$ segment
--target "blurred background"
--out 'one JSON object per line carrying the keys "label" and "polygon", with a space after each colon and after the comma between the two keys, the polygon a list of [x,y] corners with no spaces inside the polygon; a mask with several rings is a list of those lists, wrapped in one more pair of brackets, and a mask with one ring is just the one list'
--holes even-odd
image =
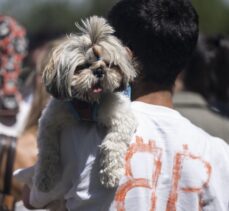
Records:
{"label": "blurred background", "polygon": [[[74,23],[75,22],[84,17],[95,14],[100,15],[106,15],[107,12],[117,0],[35,0],[31,1],[27,0],[0,0],[0,13],[13,16],[17,20],[28,30],[30,43],[30,48],[37,44],[43,40],[55,37],[61,34],[66,34],[75,30]],[[193,3],[199,13],[201,30],[207,34],[220,33],[229,33],[229,0],[193,0]]]}
{"label": "blurred background", "polygon": [[27,0],[0,0],[0,13],[3,15],[9,15],[13,17],[24,26],[27,30],[30,43],[29,48],[32,49],[46,41],[75,31],[77,29],[73,24],[81,19],[93,14],[100,15],[105,15],[110,7],[116,2],[113,0],[62,0],[35,0],[31,1]]}
{"label": "blurred background", "polygon": [[[10,15],[20,22],[27,30],[30,43],[29,48],[32,49],[46,41],[60,36],[75,31],[74,23],[80,19],[94,14],[101,15],[106,15],[108,11],[117,0],[35,0],[31,1],[27,0],[0,0],[0,13],[4,15]],[[201,31],[207,34],[221,33],[225,34],[229,34],[229,0],[193,0],[193,3],[199,14]]]}

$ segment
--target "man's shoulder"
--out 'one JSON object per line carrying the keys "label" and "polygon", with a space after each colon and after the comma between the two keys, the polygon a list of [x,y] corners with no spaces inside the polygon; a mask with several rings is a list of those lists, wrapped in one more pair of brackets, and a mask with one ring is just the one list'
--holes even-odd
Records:
{"label": "man's shoulder", "polygon": [[[149,137],[153,130],[155,135],[156,134],[155,138],[161,137],[158,139],[170,139],[166,141],[171,141],[175,144],[176,142],[179,143],[189,144],[193,149],[197,148],[197,151],[203,152],[207,146],[208,149],[212,148],[213,149],[217,148],[216,151],[223,147],[228,148],[228,146],[224,140],[212,135],[205,130],[201,128],[175,110],[167,108],[144,105],[145,104],[138,104],[137,107],[135,102],[135,113],[140,116],[137,118],[140,120],[139,131],[144,134],[148,134]],[[152,112],[150,113],[152,107]]]}
{"label": "man's shoulder", "polygon": [[[198,125],[190,119],[186,117],[184,117],[181,113],[182,117],[181,124],[184,124],[184,127],[186,127],[186,133],[191,135],[193,137],[198,137],[204,141],[208,141],[206,142],[216,144],[224,145],[228,146],[227,142],[226,141],[228,140],[223,140],[222,138],[217,136],[217,134],[215,135],[211,133],[203,127],[202,127]],[[199,118],[206,118],[203,116]],[[212,124],[214,125],[213,121]]]}
{"label": "man's shoulder", "polygon": [[[227,144],[226,140],[221,139],[220,137],[214,136],[210,134],[206,131],[198,126],[197,126],[187,119],[186,123],[182,122],[187,125],[183,127],[187,129],[184,132],[184,139],[188,141],[190,148],[199,153],[200,156],[207,159],[208,160],[214,164],[212,165],[217,165],[217,163],[221,157],[224,163],[225,164],[229,165],[229,145]],[[185,116],[184,119],[186,119]]]}

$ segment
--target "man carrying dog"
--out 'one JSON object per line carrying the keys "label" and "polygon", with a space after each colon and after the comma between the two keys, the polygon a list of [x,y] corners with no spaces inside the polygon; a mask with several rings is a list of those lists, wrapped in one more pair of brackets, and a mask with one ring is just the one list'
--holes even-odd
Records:
{"label": "man carrying dog", "polygon": [[[125,171],[117,189],[105,189],[99,184],[98,173],[98,164],[95,153],[95,147],[99,145],[93,139],[90,145],[84,145],[84,151],[88,154],[87,159],[79,160],[75,174],[80,176],[73,181],[74,185],[65,196],[67,210],[80,211],[105,211],[109,210],[128,211],[145,211],[150,210],[165,211],[186,210],[190,211],[205,210],[224,211],[228,210],[229,200],[229,148],[222,140],[211,136],[195,126],[173,109],[172,96],[172,89],[177,75],[184,67],[196,44],[198,33],[198,17],[189,0],[122,0],[114,6],[109,15],[109,19],[115,28],[117,36],[129,47],[139,64],[140,75],[133,87],[134,100],[132,107],[139,124],[125,157]],[[45,199],[30,197],[30,201],[38,205],[55,199],[53,193],[47,193]],[[25,191],[25,202],[28,202],[29,192],[28,187]]]}

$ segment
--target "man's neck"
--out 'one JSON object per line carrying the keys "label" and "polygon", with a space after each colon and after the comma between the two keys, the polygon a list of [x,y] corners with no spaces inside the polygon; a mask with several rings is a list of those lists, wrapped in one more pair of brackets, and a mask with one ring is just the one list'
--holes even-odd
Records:
{"label": "man's neck", "polygon": [[[142,83],[141,84],[137,84],[137,86],[134,86],[133,89],[133,100],[155,105],[163,106],[171,108],[173,108],[172,92],[168,90],[156,90],[150,85],[152,84]],[[149,90],[153,90],[154,91],[149,91]]]}
{"label": "man's neck", "polygon": [[150,104],[156,105],[163,106],[171,108],[173,108],[172,97],[171,93],[168,91],[160,91],[156,92],[153,92],[139,97],[134,100]]}

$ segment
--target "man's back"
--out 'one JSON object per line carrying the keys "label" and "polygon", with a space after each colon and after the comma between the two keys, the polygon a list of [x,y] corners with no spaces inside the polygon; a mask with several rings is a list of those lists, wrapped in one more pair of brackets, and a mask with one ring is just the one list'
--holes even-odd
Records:
{"label": "man's back", "polygon": [[212,137],[183,117],[179,113],[172,109],[160,106],[156,106],[135,101],[132,105],[139,122],[138,129],[126,156],[126,170],[125,175],[121,181],[115,197],[115,206],[119,211],[124,210],[169,210],[191,210],[195,211],[201,208],[205,210],[228,210],[229,200],[228,202],[229,190],[223,187],[228,187],[229,170],[225,168],[229,160],[229,150],[228,145],[221,140],[217,138]]}
{"label": "man's back", "polygon": [[177,76],[185,67],[195,48],[198,35],[198,16],[190,0],[121,0],[111,10],[108,17],[116,31],[116,35],[129,47],[138,62],[140,75],[132,87],[132,99],[137,100],[133,104],[134,112],[138,118],[139,126],[126,157],[126,172],[115,195],[115,205],[119,211],[130,210],[143,211],[148,210],[165,211],[185,210],[189,211],[206,210],[217,211],[228,210],[229,200],[229,192],[224,188],[228,187],[229,169],[229,152],[228,145],[219,139],[212,137],[192,124],[173,109],[172,92]]}

